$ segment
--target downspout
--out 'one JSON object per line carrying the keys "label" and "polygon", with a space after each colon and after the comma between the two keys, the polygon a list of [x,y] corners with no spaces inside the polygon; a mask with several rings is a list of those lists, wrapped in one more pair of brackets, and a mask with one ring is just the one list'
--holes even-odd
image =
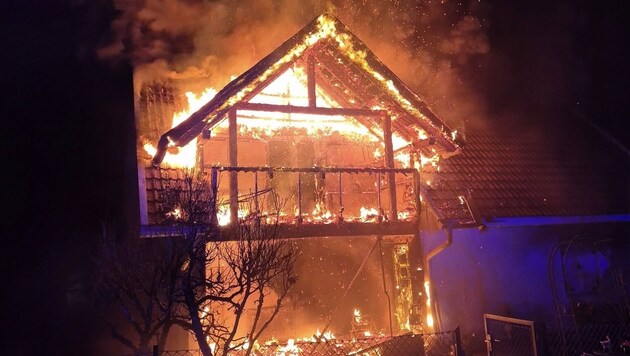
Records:
{"label": "downspout", "polygon": [[426,256],[424,264],[424,285],[426,305],[426,323],[429,328],[435,328],[439,332],[441,329],[441,322],[438,310],[434,307],[436,303],[431,299],[433,288],[430,282],[431,281],[430,268],[430,261],[437,255],[450,246],[451,246],[453,238],[453,230],[452,223],[448,222],[445,227],[446,236],[446,240],[441,244],[429,252]]}

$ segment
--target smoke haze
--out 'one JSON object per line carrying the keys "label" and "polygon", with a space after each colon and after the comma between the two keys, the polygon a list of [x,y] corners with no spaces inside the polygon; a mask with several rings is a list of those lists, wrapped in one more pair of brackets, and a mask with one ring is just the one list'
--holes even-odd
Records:
{"label": "smoke haze", "polygon": [[[490,7],[480,1],[459,2],[443,1],[428,1],[421,3],[409,0],[376,2],[360,1],[336,1],[328,2],[319,0],[293,1],[224,0],[220,1],[184,0],[150,0],[142,1],[114,0],[115,6],[121,13],[111,24],[112,40],[98,50],[98,55],[105,60],[131,60],[135,68],[136,91],[143,82],[167,79],[201,79],[201,88],[190,83],[184,90],[198,92],[209,86],[219,89],[229,82],[230,78],[245,71],[321,13],[330,11],[352,31],[391,69],[432,107],[451,126],[457,126],[465,117],[478,116],[483,112],[482,102],[462,79],[460,68],[468,63],[471,58],[488,54],[490,47],[486,33],[487,25],[484,19]],[[457,105],[453,100],[457,96]]]}

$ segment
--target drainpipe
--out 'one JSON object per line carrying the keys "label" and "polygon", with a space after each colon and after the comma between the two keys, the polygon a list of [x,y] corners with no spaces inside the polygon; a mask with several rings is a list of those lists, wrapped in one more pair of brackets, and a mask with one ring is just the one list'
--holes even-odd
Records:
{"label": "drainpipe", "polygon": [[425,292],[427,325],[431,328],[436,324],[436,330],[440,332],[441,326],[441,322],[437,308],[434,308],[435,302],[431,299],[433,288],[430,283],[431,279],[430,270],[430,261],[437,255],[450,246],[451,246],[453,238],[453,230],[452,223],[448,222],[445,227],[446,236],[446,240],[441,244],[426,254],[424,266],[424,286]]}

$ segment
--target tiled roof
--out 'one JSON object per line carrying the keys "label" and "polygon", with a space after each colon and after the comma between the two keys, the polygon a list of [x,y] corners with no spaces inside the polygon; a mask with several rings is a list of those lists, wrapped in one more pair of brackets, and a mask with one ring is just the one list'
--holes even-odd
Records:
{"label": "tiled roof", "polygon": [[159,225],[165,223],[165,217],[170,209],[167,197],[163,196],[172,188],[184,186],[184,179],[186,174],[182,169],[147,167],[145,169],[145,180],[147,204],[147,210],[149,225]]}
{"label": "tiled roof", "polygon": [[[577,138],[551,142],[542,138],[508,136],[482,131],[469,131],[466,135],[466,144],[460,154],[440,162],[439,172],[423,174],[424,192],[430,206],[439,219],[461,225],[473,224],[499,217],[532,217],[585,216],[615,214],[626,214],[630,212],[630,183],[628,171],[630,158],[620,153],[618,149],[600,137],[589,137],[587,142]],[[426,185],[427,179],[432,184]]]}

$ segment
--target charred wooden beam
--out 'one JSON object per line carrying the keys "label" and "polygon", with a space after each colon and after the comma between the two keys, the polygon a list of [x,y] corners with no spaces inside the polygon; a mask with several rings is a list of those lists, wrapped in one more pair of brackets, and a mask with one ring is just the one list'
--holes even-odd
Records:
{"label": "charred wooden beam", "polygon": [[[385,146],[385,160],[387,168],[394,168],[394,158],[392,138],[391,117],[386,115],[383,122],[383,127]],[[388,175],[388,180],[390,199],[390,221],[397,221],[397,203],[396,190],[395,175],[391,171]]]}
{"label": "charred wooden beam", "polygon": [[[376,235],[381,235],[385,238],[384,241],[401,242],[406,242],[412,236],[417,233],[415,221],[397,221],[399,222],[373,223],[347,222],[330,224],[281,224],[277,225],[277,235],[285,239],[307,238],[320,237],[342,237],[363,236],[371,238]],[[186,235],[191,227],[147,225],[140,227],[140,233],[142,237],[181,237]],[[230,226],[223,226],[209,225],[207,226],[196,226],[195,229],[214,229],[218,228],[220,234],[211,234],[221,241],[233,241],[237,239],[238,235],[234,233],[234,227]]]}
{"label": "charred wooden beam", "polygon": [[[378,100],[378,96],[383,94],[373,79],[366,76],[362,72],[352,71],[352,64],[346,61],[341,61],[337,58],[333,58],[334,50],[332,53],[324,52],[317,57],[318,59],[326,69],[326,72],[333,76],[335,80],[355,97],[360,98],[362,104],[369,107],[382,106],[383,102]],[[364,118],[374,126],[380,127],[383,122],[374,120],[373,117],[366,117]],[[409,128],[396,127],[397,131],[404,132]],[[396,106],[389,105],[388,110],[396,109],[403,109]],[[390,114],[400,115],[400,112],[393,110]],[[376,97],[373,92],[378,91]],[[340,89],[336,92],[343,92]],[[382,139],[380,135],[376,136]],[[360,80],[362,77],[363,81]]]}
{"label": "charred wooden beam", "polygon": [[263,172],[278,172],[311,173],[382,173],[413,174],[418,171],[411,168],[398,168],[376,167],[364,167],[360,168],[354,167],[282,167],[256,166],[231,166],[209,165],[205,165],[204,169],[216,169],[217,171],[236,172],[254,172],[258,171]]}
{"label": "charred wooden beam", "polygon": [[[367,98],[371,98],[368,104],[371,107],[384,104],[378,97],[391,95],[373,78],[367,75],[353,63],[348,61],[341,62],[334,57],[335,51],[328,52],[324,51],[317,58],[330,72],[335,74],[335,76],[342,85],[355,93],[364,100]],[[402,135],[405,139],[410,140],[414,139],[416,135],[410,135],[409,132],[411,122],[408,120],[400,120],[409,115],[406,110],[399,105],[395,100],[387,100],[388,108],[391,114],[399,118],[392,123],[397,132]]]}
{"label": "charred wooden beam", "polygon": [[346,116],[383,116],[387,114],[387,112],[383,110],[357,109],[351,108],[337,108],[315,107],[311,107],[288,105],[265,104],[259,103],[239,103],[236,108],[239,110],[268,112],[294,113],[335,116],[337,115]]}
{"label": "charred wooden beam", "polygon": [[[398,90],[400,95],[419,111],[425,120],[431,124],[421,123],[422,128],[437,139],[439,145],[451,154],[458,152],[459,147],[443,135],[445,134],[450,135],[451,131],[446,127],[420,98],[414,93],[386,66],[382,63],[375,56],[371,55],[365,58],[371,67],[391,81]],[[358,67],[352,61],[346,61],[342,63],[335,59],[335,53],[334,46],[325,55],[331,57],[338,67],[343,66],[356,68],[356,71],[373,83],[383,92],[386,92],[381,83],[379,83],[371,76],[364,75],[365,71]],[[408,114],[407,109],[403,108],[397,100],[393,104],[400,113]],[[409,124],[408,120],[404,120],[407,122],[401,124],[403,127]],[[394,124],[395,128],[399,124],[395,122]],[[414,137],[406,137],[410,140]],[[353,76],[347,76],[349,79]],[[365,50],[370,51],[366,47]]]}
{"label": "charred wooden beam", "polygon": [[[344,222],[327,224],[279,224],[276,231],[278,235],[287,239],[298,238],[344,236],[348,237],[353,236],[372,236],[376,235],[391,236],[412,235],[417,233],[416,224],[414,221],[397,221],[399,222],[377,223]],[[228,227],[221,227],[220,239],[226,241],[234,240],[236,237],[233,233],[233,229]]]}
{"label": "charred wooden beam", "polygon": [[[237,156],[238,152],[237,147],[237,114],[236,110],[231,110],[228,112],[229,128],[229,161],[231,166],[238,166],[238,161]],[[238,172],[232,170],[229,174],[229,194],[230,212],[231,222],[236,223],[238,216]]]}
{"label": "charred wooden beam", "polygon": [[[172,144],[182,147],[201,134],[204,129],[211,129],[223,121],[227,112],[232,110],[233,106],[229,105],[222,105],[241,90],[245,90],[244,86],[238,89],[238,85],[233,83],[249,82],[253,81],[250,77],[257,74],[259,75],[263,73],[256,73],[252,68],[233,81],[220,91],[216,96],[183,122],[168,131],[161,136],[158,142],[157,151],[152,161],[152,165],[158,165],[163,161],[167,148]],[[252,91],[248,92],[241,100],[246,101],[250,100],[287,70],[294,62],[290,61],[283,65],[274,73],[260,83],[258,83]],[[266,57],[261,62],[270,59]]]}
{"label": "charred wooden beam", "polygon": [[211,203],[210,210],[210,221],[212,225],[218,225],[217,210],[217,203],[218,181],[218,171],[212,168],[210,176],[211,200],[210,198]]}
{"label": "charred wooden beam", "polygon": [[341,84],[334,74],[324,67],[316,75],[316,79],[320,87],[334,100],[343,107],[352,108],[370,108],[367,104],[358,97],[357,93],[353,92],[349,93],[347,92],[348,88],[343,89]]}
{"label": "charred wooden beam", "polygon": [[[353,92],[352,95],[345,93],[338,87],[333,84],[333,81],[338,82],[333,73],[325,69],[319,71],[319,75],[315,75],[318,79],[320,76],[322,80],[318,80],[319,86],[335,100],[339,104],[343,107],[368,107],[365,103],[358,98],[357,94]],[[382,141],[382,135],[374,131],[374,126],[381,126],[374,123],[375,120],[371,119],[369,117],[353,117],[353,119],[363,126],[373,135]],[[351,103],[350,99],[356,101]]]}
{"label": "charred wooden beam", "polygon": [[414,204],[415,206],[418,225],[418,231],[420,231],[421,202],[420,195],[420,185],[421,187],[420,175],[418,171],[414,169],[413,180],[413,184]]}
{"label": "charred wooden beam", "polygon": [[[335,78],[342,86],[351,91],[354,95],[362,100],[369,108],[379,104],[379,102],[375,100],[373,94],[368,93],[369,87],[375,85],[375,83],[362,73],[354,73],[349,70],[348,63],[335,56],[335,50],[333,49],[327,48],[318,55],[318,60]],[[366,79],[359,83],[359,77]]]}
{"label": "charred wooden beam", "polygon": [[310,54],[307,58],[307,81],[308,95],[309,107],[313,108],[317,106],[316,103],[316,87],[315,64],[314,57]]}

